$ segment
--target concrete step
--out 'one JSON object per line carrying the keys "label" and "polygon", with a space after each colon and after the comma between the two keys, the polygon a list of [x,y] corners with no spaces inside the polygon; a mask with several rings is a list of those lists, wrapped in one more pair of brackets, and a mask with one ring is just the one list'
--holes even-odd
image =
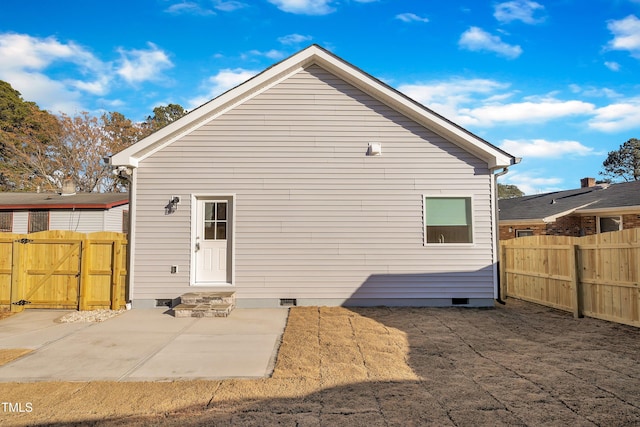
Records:
{"label": "concrete step", "polygon": [[180,296],[180,303],[173,308],[175,317],[227,317],[231,311],[235,308],[235,292],[191,292]]}

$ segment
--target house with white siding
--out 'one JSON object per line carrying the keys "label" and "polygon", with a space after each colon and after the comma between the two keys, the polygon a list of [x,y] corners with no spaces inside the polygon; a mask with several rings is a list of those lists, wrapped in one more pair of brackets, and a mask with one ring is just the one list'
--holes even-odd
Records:
{"label": "house with white siding", "polygon": [[128,226],[128,193],[38,193],[0,192],[0,232],[6,232],[22,234],[51,230],[68,230],[83,233],[88,233],[102,231],[127,232]]}
{"label": "house with white siding", "polygon": [[271,67],[111,158],[111,164],[130,175],[131,230],[130,297],[135,307],[151,307],[193,291],[228,291],[236,293],[238,307],[273,307],[286,304],[323,305],[492,306],[497,294],[496,175],[517,162],[515,158],[315,44]]}

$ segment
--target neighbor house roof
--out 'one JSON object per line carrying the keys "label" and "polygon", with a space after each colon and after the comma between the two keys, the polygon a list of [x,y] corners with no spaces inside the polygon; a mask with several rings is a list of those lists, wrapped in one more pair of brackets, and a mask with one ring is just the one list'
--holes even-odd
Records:
{"label": "neighbor house roof", "polygon": [[226,92],[144,139],[113,156],[110,161],[112,165],[120,166],[137,167],[139,162],[188,133],[252,98],[311,65],[317,65],[332,73],[366,93],[400,112],[420,124],[487,162],[489,168],[504,168],[516,163],[516,158],[481,138],[464,129],[363,71],[317,45],[313,45],[276,64],[238,86]]}
{"label": "neighbor house roof", "polygon": [[128,203],[129,193],[79,193],[67,195],[63,195],[56,193],[36,193],[2,192],[0,195],[0,210],[56,209],[110,209],[114,207],[120,206]]}
{"label": "neighbor house roof", "polygon": [[617,212],[619,213],[640,211],[640,181],[606,185],[598,185],[591,187],[499,200],[499,218],[501,223],[544,223],[553,222],[558,218],[569,214],[592,215]]}

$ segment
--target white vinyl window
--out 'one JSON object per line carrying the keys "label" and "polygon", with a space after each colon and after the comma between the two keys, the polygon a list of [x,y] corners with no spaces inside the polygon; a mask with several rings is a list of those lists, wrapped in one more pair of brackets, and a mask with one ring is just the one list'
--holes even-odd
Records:
{"label": "white vinyl window", "polygon": [[471,197],[436,197],[426,196],[424,199],[424,208],[425,240],[426,244],[473,243],[472,217]]}

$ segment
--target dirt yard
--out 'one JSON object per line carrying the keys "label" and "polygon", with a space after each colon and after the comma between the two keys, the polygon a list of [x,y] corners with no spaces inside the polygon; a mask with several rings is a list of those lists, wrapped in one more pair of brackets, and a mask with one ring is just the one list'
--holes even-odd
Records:
{"label": "dirt yard", "polygon": [[64,425],[287,426],[481,426],[640,426],[640,329],[589,319],[573,319],[570,314],[510,299],[507,305],[491,310],[450,308],[444,309],[378,308],[359,309],[303,307],[292,309],[272,378],[261,380],[237,380],[139,383],[0,383],[0,425]]}

